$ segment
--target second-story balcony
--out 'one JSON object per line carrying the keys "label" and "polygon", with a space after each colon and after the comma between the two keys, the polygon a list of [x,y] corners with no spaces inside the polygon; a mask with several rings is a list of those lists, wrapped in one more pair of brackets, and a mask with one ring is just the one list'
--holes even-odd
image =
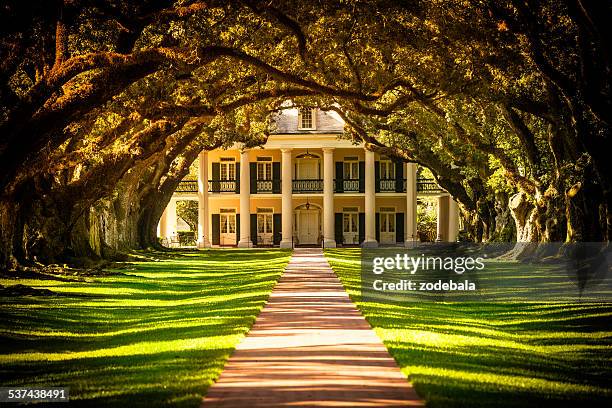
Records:
{"label": "second-story balcony", "polygon": [[298,194],[303,193],[323,193],[323,179],[294,179],[292,188],[294,193]]}
{"label": "second-story balcony", "polygon": [[[359,192],[360,190],[360,180],[358,179],[340,179],[342,190],[336,189],[336,192]],[[335,183],[338,183],[337,179]]]}
{"label": "second-story balcony", "polygon": [[[293,193],[298,194],[319,193],[323,192],[323,179],[296,179],[292,181]],[[364,188],[362,179],[334,179],[334,193],[340,194],[345,193],[350,193],[363,192]],[[262,193],[280,194],[281,190],[281,179],[274,179],[272,180],[256,180],[255,185],[251,184],[251,194]],[[239,193],[239,182],[236,180],[209,180],[209,192],[216,193]],[[395,192],[402,193],[406,192],[406,179],[378,179],[377,192]],[[437,194],[443,192],[443,189],[436,183],[434,179],[424,178],[417,179],[417,192],[424,194]],[[197,181],[189,180],[182,180],[177,187],[176,192],[197,192],[198,185]],[[398,191],[398,183],[400,183],[401,191]]]}
{"label": "second-story balcony", "polygon": [[231,193],[229,192],[239,193],[239,185],[236,180],[209,180],[209,192],[218,193]]}
{"label": "second-story balcony", "polygon": [[378,191],[383,192],[403,192],[402,190],[398,191],[397,184],[397,179],[393,178],[391,179],[381,179],[377,180],[378,182]]}
{"label": "second-story balcony", "polygon": [[281,179],[267,179],[265,180],[257,179],[254,186],[251,186],[251,194],[264,193],[281,193]]}
{"label": "second-story balcony", "polygon": [[194,180],[181,180],[175,190],[175,192],[180,193],[197,193],[198,191],[198,181]]}
{"label": "second-story balcony", "polygon": [[444,191],[436,182],[434,179],[424,178],[419,178],[417,181],[417,192],[421,193],[425,193],[436,194]]}

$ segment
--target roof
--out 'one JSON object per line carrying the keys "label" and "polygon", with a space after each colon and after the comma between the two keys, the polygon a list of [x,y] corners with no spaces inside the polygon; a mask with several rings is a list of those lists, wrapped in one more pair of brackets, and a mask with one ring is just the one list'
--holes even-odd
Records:
{"label": "roof", "polygon": [[344,133],[344,122],[340,116],[334,111],[324,111],[319,109],[315,109],[316,115],[316,130],[308,130],[298,129],[298,108],[287,108],[274,115],[274,121],[275,125],[270,134],[340,134]]}

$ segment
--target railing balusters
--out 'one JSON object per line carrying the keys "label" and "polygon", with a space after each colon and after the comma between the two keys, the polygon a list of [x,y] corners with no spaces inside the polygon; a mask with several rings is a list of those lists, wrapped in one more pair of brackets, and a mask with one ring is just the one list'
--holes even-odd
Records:
{"label": "railing balusters", "polygon": [[236,180],[209,180],[209,192],[218,193],[232,192],[235,193],[236,191]]}
{"label": "railing balusters", "polygon": [[[323,193],[323,179],[297,179],[292,181],[294,193]],[[236,180],[209,180],[209,192],[218,193],[232,193],[236,191]],[[425,178],[419,178],[417,181],[417,191],[421,193],[439,193],[444,191],[433,179]],[[280,186],[281,180],[257,180],[257,193],[271,193],[276,190],[280,190]],[[194,180],[181,180],[175,191],[181,193],[198,193],[198,182]],[[396,192],[396,179],[379,179],[379,188],[380,192]],[[359,192],[359,179],[342,179],[343,192]],[[406,178],[403,181],[403,192],[406,192]],[[333,185],[336,186],[336,180]]]}
{"label": "railing balusters", "polygon": [[343,182],[343,191],[346,192],[358,192],[359,190],[359,179],[344,179]]}
{"label": "railing balusters", "polygon": [[323,179],[295,179],[292,184],[293,192],[296,193],[321,193],[323,190]]}
{"label": "railing balusters", "polygon": [[273,190],[273,181],[271,180],[258,180],[256,181],[257,187],[257,193],[271,193]]}
{"label": "railing balusters", "polygon": [[428,193],[439,193],[444,191],[435,181],[434,179],[424,178],[419,178],[417,181],[417,192]]}
{"label": "railing balusters", "polygon": [[180,181],[175,191],[178,192],[185,192],[189,193],[198,191],[198,182],[193,180],[183,180],[181,181]]}
{"label": "railing balusters", "polygon": [[379,188],[380,192],[395,192],[396,190],[396,182],[395,178],[391,179],[379,179]]}

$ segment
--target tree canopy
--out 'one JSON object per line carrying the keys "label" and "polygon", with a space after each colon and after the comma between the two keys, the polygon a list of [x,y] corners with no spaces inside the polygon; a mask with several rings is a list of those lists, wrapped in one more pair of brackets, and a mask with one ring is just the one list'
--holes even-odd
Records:
{"label": "tree canopy", "polygon": [[166,203],[200,151],[240,142],[253,147],[264,143],[270,129],[269,117],[284,101],[336,111],[346,120],[346,135],[386,155],[425,166],[459,203],[472,240],[508,239],[508,230],[517,241],[609,241],[612,223],[608,155],[610,150],[610,47],[604,24],[610,15],[610,3],[584,0],[400,1],[178,1],[66,0],[21,2],[10,0],[2,5],[0,47],[0,136],[0,264],[7,268],[23,263],[119,256],[124,249],[157,246],[155,227]]}

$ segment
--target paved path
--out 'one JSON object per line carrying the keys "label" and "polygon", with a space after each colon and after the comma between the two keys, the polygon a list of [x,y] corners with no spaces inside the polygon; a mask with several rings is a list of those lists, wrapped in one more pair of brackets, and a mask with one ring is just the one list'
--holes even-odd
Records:
{"label": "paved path", "polygon": [[219,379],[209,390],[202,407],[351,407],[424,406],[380,340],[351,301],[319,249],[296,249],[287,267],[252,329],[239,345],[227,364]]}

